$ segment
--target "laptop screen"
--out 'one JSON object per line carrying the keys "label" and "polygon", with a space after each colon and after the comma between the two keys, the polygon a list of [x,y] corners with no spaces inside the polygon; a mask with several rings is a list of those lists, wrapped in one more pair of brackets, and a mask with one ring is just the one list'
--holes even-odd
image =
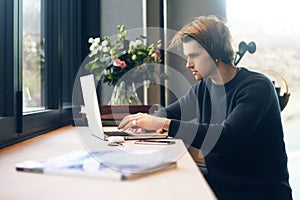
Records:
{"label": "laptop screen", "polygon": [[83,98],[86,111],[86,115],[88,123],[89,130],[90,130],[92,134],[104,140],[104,134],[102,124],[99,107],[94,78],[94,74],[92,74],[80,77],[81,86],[82,90]]}

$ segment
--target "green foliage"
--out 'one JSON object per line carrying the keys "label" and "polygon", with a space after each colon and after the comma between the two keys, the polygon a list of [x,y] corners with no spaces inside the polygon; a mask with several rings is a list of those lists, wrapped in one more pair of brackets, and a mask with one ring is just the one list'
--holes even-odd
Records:
{"label": "green foliage", "polygon": [[[155,44],[146,45],[145,41],[145,37],[140,37],[135,40],[126,40],[127,32],[124,25],[118,25],[117,28],[119,32],[118,34],[118,38],[116,41],[112,41],[108,36],[103,37],[103,39],[99,38],[89,38],[90,48],[90,62],[85,66],[87,70],[96,75],[96,79],[100,80],[105,83],[109,85],[116,85],[119,79],[124,75],[128,76],[135,81],[150,80],[150,82],[154,81],[161,77],[160,72],[156,72],[154,65],[161,63],[161,58],[159,49],[161,46],[161,42],[160,40]],[[128,72],[131,74],[126,74]]]}

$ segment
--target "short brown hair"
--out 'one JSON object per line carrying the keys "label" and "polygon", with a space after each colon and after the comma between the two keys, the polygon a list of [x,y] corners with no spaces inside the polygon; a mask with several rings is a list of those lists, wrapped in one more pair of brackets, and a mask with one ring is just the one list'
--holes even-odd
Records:
{"label": "short brown hair", "polygon": [[223,19],[219,17],[212,15],[207,16],[202,16],[198,17],[194,20],[184,26],[176,33],[171,42],[170,47],[171,48],[178,45],[183,42],[187,42],[193,39],[197,41],[209,54],[213,59],[221,59],[224,63],[229,64],[233,64],[235,55],[232,45],[232,39],[231,34]]}

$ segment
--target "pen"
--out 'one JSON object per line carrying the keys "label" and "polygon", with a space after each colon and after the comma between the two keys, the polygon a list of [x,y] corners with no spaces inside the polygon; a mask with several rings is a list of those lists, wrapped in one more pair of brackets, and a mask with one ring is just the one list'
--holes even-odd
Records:
{"label": "pen", "polygon": [[172,140],[168,141],[154,140],[139,140],[134,142],[136,143],[134,144],[138,144],[153,145],[168,145],[175,144],[175,141],[170,141]]}

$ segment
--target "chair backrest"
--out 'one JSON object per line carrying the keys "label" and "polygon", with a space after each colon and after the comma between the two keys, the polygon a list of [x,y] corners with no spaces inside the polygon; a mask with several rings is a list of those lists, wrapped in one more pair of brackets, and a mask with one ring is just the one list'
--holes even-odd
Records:
{"label": "chair backrest", "polygon": [[268,75],[272,74],[277,76],[282,80],[285,85],[285,91],[282,95],[281,92],[282,87],[277,87],[274,80],[273,83],[275,87],[277,94],[281,110],[282,112],[288,103],[290,96],[288,84],[286,80],[282,74],[274,70],[263,70],[262,72],[267,75]]}

